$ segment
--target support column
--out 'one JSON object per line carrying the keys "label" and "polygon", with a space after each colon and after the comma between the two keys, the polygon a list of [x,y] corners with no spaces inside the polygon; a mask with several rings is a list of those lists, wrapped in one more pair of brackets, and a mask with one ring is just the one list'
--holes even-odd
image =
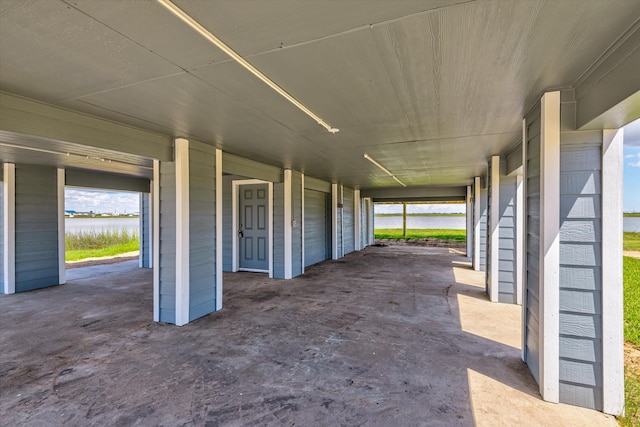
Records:
{"label": "support column", "polygon": [[4,228],[3,243],[3,291],[6,295],[15,293],[15,164],[6,162],[3,166],[3,224]]}
{"label": "support column", "polygon": [[152,201],[152,240],[153,247],[152,252],[153,262],[153,318],[155,322],[160,322],[160,231],[160,201],[161,197],[160,184],[160,173],[161,165],[159,160],[153,160]]}
{"label": "support column", "polygon": [[473,254],[473,213],[472,190],[472,186],[466,186],[466,213],[465,217],[466,221],[466,254],[467,258],[472,258]]}
{"label": "support column", "polygon": [[603,135],[602,162],[602,332],[603,400],[603,412],[611,414],[622,414],[624,410],[624,382],[623,281],[622,267],[623,205],[623,142],[624,132],[622,128],[617,130],[604,130]]}
{"label": "support column", "polygon": [[406,238],[407,233],[406,222],[406,214],[407,216],[406,207],[406,202],[403,202],[403,238],[407,239]]}
{"label": "support column", "polygon": [[516,287],[516,302],[518,305],[522,305],[523,299],[523,262],[525,249],[524,244],[525,240],[524,237],[526,233],[524,217],[524,190],[523,175],[516,175],[515,219],[515,231],[514,235],[515,239],[514,244],[515,254],[516,260],[515,265],[516,275],[515,273]]}
{"label": "support column", "polygon": [[217,160],[215,149],[208,145],[179,138],[175,142],[175,162],[164,162],[154,165],[154,185],[159,195],[159,209],[155,211],[159,221],[154,224],[154,234],[158,236],[155,253],[154,283],[157,295],[154,299],[154,317],[160,321],[183,325],[212,312],[222,303],[216,300],[219,294],[216,284],[221,280],[217,276],[218,268],[216,217]]}
{"label": "support column", "polygon": [[500,156],[492,156],[490,162],[489,190],[488,202],[489,206],[488,213],[488,225],[487,278],[488,294],[491,302],[499,302],[499,276],[500,228]]}

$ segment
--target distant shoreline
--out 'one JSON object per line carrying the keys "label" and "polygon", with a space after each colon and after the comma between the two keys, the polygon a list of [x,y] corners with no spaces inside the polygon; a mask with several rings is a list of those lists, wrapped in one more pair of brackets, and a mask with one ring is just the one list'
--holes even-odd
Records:
{"label": "distant shoreline", "polygon": [[[466,215],[462,213],[406,213],[407,216],[437,216],[458,217],[463,217]],[[377,213],[374,217],[401,217],[404,215],[401,213]]]}
{"label": "distant shoreline", "polygon": [[624,213],[623,216],[626,217],[640,217],[640,213]]}
{"label": "distant shoreline", "polygon": [[139,218],[139,215],[134,215],[128,216],[130,215],[107,216],[103,216],[99,215],[91,216],[75,215],[73,216],[65,215],[66,220],[67,219],[124,219]]}

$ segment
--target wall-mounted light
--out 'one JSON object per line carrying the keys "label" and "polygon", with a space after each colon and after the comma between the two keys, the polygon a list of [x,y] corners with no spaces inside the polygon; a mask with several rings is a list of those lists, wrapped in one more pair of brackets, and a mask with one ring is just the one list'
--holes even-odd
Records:
{"label": "wall-mounted light", "polygon": [[226,54],[232,59],[267,85],[295,106],[314,120],[332,134],[339,132],[339,129],[331,126],[305,106],[276,83],[247,61],[193,18],[169,0],[158,0],[156,1],[177,17]]}
{"label": "wall-mounted light", "polygon": [[401,181],[391,172],[386,168],[365,153],[363,157],[382,170],[404,187],[406,187],[406,185]]}

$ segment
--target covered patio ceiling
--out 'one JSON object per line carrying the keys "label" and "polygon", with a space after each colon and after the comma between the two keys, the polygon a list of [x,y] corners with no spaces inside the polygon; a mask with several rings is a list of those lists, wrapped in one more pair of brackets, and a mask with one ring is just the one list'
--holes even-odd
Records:
{"label": "covered patio ceiling", "polygon": [[[174,0],[175,4],[321,118],[341,131],[332,135],[155,1],[50,0],[42,1],[0,0],[0,90],[174,137],[194,138],[232,153],[272,165],[300,170],[311,176],[363,189],[399,188],[399,183],[362,157],[366,152],[409,186],[465,186],[484,173],[488,156],[505,152],[520,140],[522,116],[545,90],[573,87],[618,39],[639,22],[640,2],[588,0],[544,1],[377,0],[359,1],[216,1]],[[134,166],[120,172],[143,176],[149,175],[148,161],[127,159]],[[0,159],[20,162],[20,150],[0,144]],[[21,143],[16,136],[0,134],[0,142]],[[85,167],[66,155],[68,166]]]}

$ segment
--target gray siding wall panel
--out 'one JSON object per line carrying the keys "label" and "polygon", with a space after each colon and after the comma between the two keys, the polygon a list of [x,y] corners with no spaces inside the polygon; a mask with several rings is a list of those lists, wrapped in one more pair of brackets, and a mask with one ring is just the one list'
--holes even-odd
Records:
{"label": "gray siding wall panel", "polygon": [[233,223],[232,190],[232,181],[236,179],[247,179],[236,175],[225,175],[222,177],[223,183],[222,182],[223,225],[223,271],[228,272],[233,271],[233,240],[237,234]]}
{"label": "gray siding wall panel", "polygon": [[344,204],[343,211],[344,255],[353,252],[355,249],[354,237],[355,233],[354,227],[355,223],[354,216],[354,192],[352,189],[344,187],[343,191],[344,195],[343,196]]}
{"label": "gray siding wall panel", "polygon": [[560,221],[560,336],[559,340],[560,360],[560,402],[602,410],[602,361],[601,357],[602,335],[602,292],[601,267],[602,254],[601,199],[601,141],[593,141],[593,132],[572,132],[561,134]]}
{"label": "gray siding wall panel", "polygon": [[499,247],[499,260],[500,290],[499,301],[506,303],[517,303],[516,286],[516,278],[515,225],[516,176],[500,176],[500,193],[499,210],[500,214]]}
{"label": "gray siding wall panel", "polygon": [[304,261],[302,257],[303,236],[302,231],[303,216],[302,205],[303,190],[302,185],[302,176],[300,172],[292,171],[292,221],[295,221],[296,226],[292,228],[292,277],[295,277],[303,273],[303,265]]}
{"label": "gray siding wall panel", "polygon": [[190,224],[189,237],[190,241],[189,252],[189,320],[191,321],[215,311],[216,303],[216,260],[215,195],[216,163],[215,154],[198,150],[190,149],[189,162],[189,208]]}
{"label": "gray siding wall panel", "polygon": [[327,212],[328,194],[323,192],[307,189],[305,192],[305,233],[304,237],[305,247],[305,267],[325,260],[329,257],[328,242],[328,229]]}
{"label": "gray siding wall panel", "polygon": [[480,230],[479,234],[480,242],[480,271],[486,271],[487,267],[487,236],[488,232],[487,221],[487,214],[488,210],[487,201],[487,189],[480,189]]}
{"label": "gray siding wall panel", "polygon": [[42,288],[59,284],[58,245],[58,211],[57,188],[57,169],[52,167],[25,165],[16,165],[15,178],[16,187],[15,194],[15,291],[20,292]]}
{"label": "gray siding wall panel", "polygon": [[176,187],[175,166],[175,162],[161,162],[160,167],[160,238],[159,246],[160,250],[160,265],[153,268],[160,268],[159,276],[160,310],[159,316],[161,322],[175,323],[175,289],[176,271],[175,267],[176,249]]}
{"label": "gray siding wall panel", "polygon": [[273,183],[273,202],[274,200],[273,213],[273,277],[282,279],[285,277],[284,272],[284,183]]}

